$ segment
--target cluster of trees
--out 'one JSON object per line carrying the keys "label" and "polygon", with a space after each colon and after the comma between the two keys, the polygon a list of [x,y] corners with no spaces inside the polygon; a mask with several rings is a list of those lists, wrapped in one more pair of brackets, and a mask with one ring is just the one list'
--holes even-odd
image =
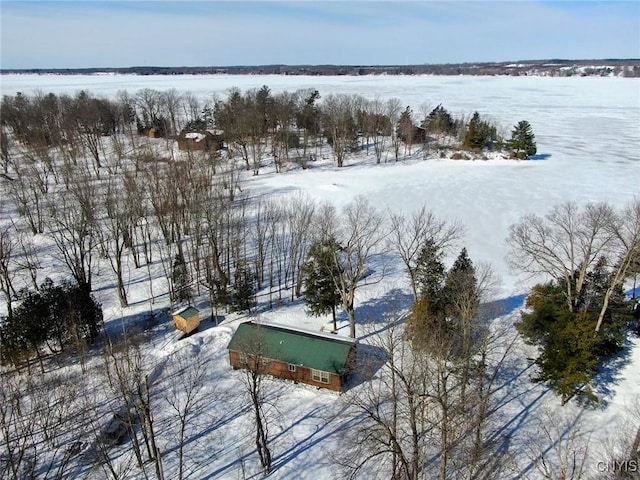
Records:
{"label": "cluster of trees", "polygon": [[167,478],[184,479],[198,464],[205,450],[206,462],[210,461],[211,442],[202,438],[202,434],[214,428],[221,419],[215,415],[216,405],[225,396],[215,395],[214,385],[205,382],[206,375],[212,368],[212,356],[198,352],[178,352],[150,370],[141,346],[144,339],[134,331],[124,331],[122,337],[109,339],[92,363],[88,361],[83,375],[72,369],[57,369],[28,375],[3,375],[0,384],[0,441],[3,446],[3,454],[0,458],[0,477],[13,479],[34,478],[106,478],[116,480],[135,477],[162,479]]}
{"label": "cluster of trees", "polygon": [[[296,148],[295,157],[305,166],[309,148],[317,152],[324,141],[331,145],[337,166],[343,166],[346,154],[355,148],[372,149],[378,164],[390,145],[397,160],[403,140],[410,147],[416,127],[411,109],[402,110],[399,100],[369,101],[357,95],[329,95],[321,101],[316,89],[273,95],[268,87],[243,92],[232,90],[227,98],[204,102],[191,95],[145,89],[133,96],[121,91],[115,99],[98,98],[83,90],[74,96],[47,94],[4,96],[2,102],[1,141],[5,191],[24,222],[4,231],[3,282],[9,317],[15,292],[12,282],[18,272],[28,271],[33,289],[37,289],[37,259],[31,240],[24,235],[24,224],[32,234],[48,233],[55,242],[61,260],[76,284],[90,292],[96,254],[107,259],[114,274],[119,301],[124,308],[129,302],[124,276],[132,260],[136,269],[152,264],[156,244],[162,251],[161,258],[172,300],[186,301],[203,287],[210,289],[212,303],[244,309],[252,307],[251,295],[265,284],[267,250],[280,258],[288,248],[293,259],[273,260],[277,265],[268,265],[271,290],[296,279],[296,295],[300,292],[299,270],[307,245],[299,240],[307,227],[310,205],[300,215],[287,207],[286,212],[270,213],[271,205],[250,205],[240,186],[233,151],[243,160],[246,168],[258,173],[265,156],[272,155],[277,171]],[[173,151],[136,134],[153,127],[170,138],[185,128],[200,129],[216,127],[223,130],[230,149],[227,161],[214,152],[189,152],[185,160],[166,161]],[[425,113],[422,129],[443,141],[473,130],[476,122],[485,127],[489,124],[475,114],[469,124],[453,117],[441,105]],[[250,236],[250,215],[256,214],[255,238],[257,259],[238,245]],[[266,226],[271,221],[301,228],[303,233],[284,233],[288,227]],[[174,276],[176,257],[190,268]]]}
{"label": "cluster of trees", "polygon": [[49,278],[36,290],[23,290],[18,293],[20,304],[0,327],[0,348],[1,360],[18,368],[24,359],[29,373],[31,373],[30,357],[35,354],[40,365],[40,369],[44,374],[43,352],[61,352],[71,347],[76,353],[82,353],[86,348],[99,334],[103,321],[101,305],[85,290],[74,284],[55,285]]}
{"label": "cluster of trees", "polygon": [[[110,145],[118,156],[125,155],[128,149],[122,138],[127,138],[135,146],[136,135],[154,128],[160,136],[175,137],[188,120],[200,118],[203,108],[200,101],[190,94],[180,94],[174,89],[162,92],[144,88],[131,97],[127,92],[120,92],[115,99],[97,97],[87,91],[81,91],[73,96],[38,93],[32,96],[19,93],[14,96],[3,95],[1,107],[2,113],[2,157],[5,174],[16,142],[26,149],[27,154],[43,160],[53,161],[53,152],[76,163],[79,156],[89,154],[94,161],[96,169],[102,167],[102,157],[113,154],[106,149]],[[109,137],[109,142],[104,142],[104,137]]]}
{"label": "cluster of trees", "polygon": [[146,66],[105,68],[25,69],[0,69],[1,73],[20,73],[35,74],[50,73],[58,75],[80,75],[111,73],[143,75],[206,75],[223,74],[246,75],[280,75],[329,76],[393,75],[502,76],[506,75],[541,76],[612,76],[637,77],[640,73],[639,61],[635,59],[575,60],[561,59],[543,59],[541,60],[527,60],[526,63],[510,61],[497,62],[402,65],[280,65],[171,67]]}
{"label": "cluster of trees", "polygon": [[[464,248],[447,270],[442,259],[460,234],[459,228],[419,211],[412,217],[397,217],[396,250],[402,257],[416,298],[412,310],[404,322],[394,311],[377,330],[368,358],[373,382],[347,394],[347,402],[360,412],[357,423],[349,427],[345,440],[354,447],[341,463],[354,476],[372,468],[386,478],[422,478],[428,470],[436,478],[494,478],[507,472],[527,475],[517,462],[505,462],[506,450],[494,450],[501,432],[492,431],[490,419],[500,402],[495,384],[503,368],[512,362],[513,333],[489,324],[496,315],[484,301],[495,282],[488,266],[475,266]],[[622,347],[631,314],[631,302],[624,297],[623,284],[640,273],[640,203],[637,199],[618,211],[606,203],[588,204],[583,208],[570,203],[557,206],[545,217],[530,215],[510,228],[510,261],[527,272],[551,276],[552,281],[534,286],[516,330],[527,341],[539,347],[537,380],[548,383],[559,395],[563,404],[576,393],[589,402],[596,400],[590,385],[602,362]],[[532,467],[545,478],[584,477],[587,443],[578,439],[580,427],[557,418],[541,419],[538,429],[549,443],[532,442],[526,453]],[[616,459],[637,459],[640,430],[618,435],[619,449]],[[333,248],[331,243],[321,245],[314,258],[320,258]],[[329,270],[314,270],[315,276],[335,277]],[[554,445],[554,455],[549,454],[548,445]]]}
{"label": "cluster of trees", "polygon": [[[449,270],[444,266],[444,255],[458,236],[457,226],[446,224],[429,215],[431,228],[425,229],[425,223],[414,222],[413,226],[422,225],[421,229],[413,229],[410,219],[404,219],[407,227],[398,234],[404,239],[401,245],[414,247],[407,271],[415,286],[416,298],[410,314],[405,322],[393,311],[372,343],[374,348],[366,357],[361,374],[370,375],[375,379],[348,395],[347,401],[359,411],[358,423],[348,428],[347,440],[355,448],[343,458],[343,467],[354,476],[373,467],[383,478],[414,479],[429,476],[433,478],[494,478],[508,468],[495,450],[495,443],[490,441],[489,417],[497,402],[495,383],[511,351],[515,335],[506,331],[489,328],[489,320],[498,312],[491,312],[483,305],[496,281],[487,265],[475,266],[463,248]],[[406,235],[421,231],[424,236]]]}
{"label": "cluster of trees", "polygon": [[421,118],[417,118],[408,106],[404,111],[399,100],[368,100],[359,95],[329,95],[320,101],[319,91],[311,89],[273,94],[267,86],[242,92],[233,88],[226,98],[200,99],[189,93],[180,94],[174,89],[165,92],[145,88],[132,96],[125,91],[119,92],[115,99],[97,97],[86,91],[80,91],[75,96],[38,93],[31,97],[20,93],[2,98],[2,157],[5,174],[16,142],[28,149],[28,154],[49,162],[53,159],[50,150],[75,162],[79,155],[89,154],[99,170],[104,155],[110,155],[109,146],[119,158],[135,153],[138,142],[135,135],[153,130],[154,135],[174,139],[181,131],[215,129],[223,131],[225,140],[244,162],[246,168],[257,174],[265,157],[271,158],[277,172],[292,157],[305,165],[311,148],[315,153],[325,140],[331,146],[336,164],[342,166],[347,153],[359,149],[374,150],[376,163],[380,163],[383,154],[390,146],[396,161],[399,157],[400,144],[422,143],[425,156],[432,150],[432,145],[479,150],[487,148],[503,148],[517,156],[531,155],[531,144],[535,145],[530,127],[526,145],[511,146],[509,141],[503,142],[494,123],[475,112],[470,119],[454,118],[441,104],[434,108],[423,106]]}
{"label": "cluster of trees", "polygon": [[539,347],[539,355],[535,361],[539,371],[538,380],[546,382],[561,396],[563,402],[577,394],[589,401],[596,401],[591,382],[603,361],[623,347],[625,329],[632,317],[632,302],[625,298],[623,287],[627,280],[634,279],[640,271],[640,199],[635,199],[622,209],[616,209],[607,203],[588,203],[583,208],[573,203],[559,204],[543,217],[530,214],[511,227],[508,240],[511,249],[509,258],[514,267],[529,273],[546,277],[547,281],[535,286],[527,300],[528,310],[523,313],[518,329],[527,341]]}

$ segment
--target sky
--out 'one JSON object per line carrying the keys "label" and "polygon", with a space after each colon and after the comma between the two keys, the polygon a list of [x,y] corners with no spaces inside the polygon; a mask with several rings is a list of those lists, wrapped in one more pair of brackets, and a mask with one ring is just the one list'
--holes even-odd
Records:
{"label": "sky", "polygon": [[369,1],[309,0],[287,1],[125,1],[2,1],[0,5],[1,48],[0,67],[5,69],[155,66],[196,66],[340,64],[355,65],[427,64],[562,58],[570,59],[640,58],[640,1],[539,1],[517,0],[491,1]]}

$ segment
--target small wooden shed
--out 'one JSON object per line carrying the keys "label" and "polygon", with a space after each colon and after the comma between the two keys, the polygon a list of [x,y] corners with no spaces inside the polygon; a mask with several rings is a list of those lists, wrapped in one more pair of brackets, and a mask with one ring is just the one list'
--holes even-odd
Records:
{"label": "small wooden shed", "polygon": [[172,314],[173,318],[173,322],[176,329],[184,332],[188,334],[192,332],[198,328],[200,323],[199,316],[199,312],[196,308],[191,306],[187,306],[177,311]]}

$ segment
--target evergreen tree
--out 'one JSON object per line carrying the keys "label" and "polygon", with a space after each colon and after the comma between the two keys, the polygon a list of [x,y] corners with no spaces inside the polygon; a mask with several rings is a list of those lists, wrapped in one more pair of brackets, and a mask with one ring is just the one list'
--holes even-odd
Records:
{"label": "evergreen tree", "polygon": [[489,147],[494,140],[497,140],[497,132],[495,127],[486,121],[481,119],[480,114],[476,111],[469,122],[464,139],[464,147],[473,150],[480,150],[484,148]]}
{"label": "evergreen tree", "polygon": [[42,371],[44,371],[41,348],[47,340],[52,329],[52,317],[46,301],[40,293],[35,291],[29,291],[23,293],[22,302],[15,310],[11,322],[12,324],[10,329],[14,344],[23,349],[18,355],[27,358],[35,353],[40,365]]}
{"label": "evergreen tree", "polygon": [[440,347],[445,344],[449,344],[452,340],[452,332],[446,318],[439,298],[425,296],[417,299],[412,308],[412,312],[407,321],[406,330],[407,336],[410,340],[415,350],[430,352],[440,351]]}
{"label": "evergreen tree", "polygon": [[456,123],[448,111],[440,104],[430,112],[424,122],[423,126],[427,132],[439,134],[453,134],[456,129]]}
{"label": "evergreen tree", "polygon": [[399,138],[406,144],[412,144],[414,139],[414,132],[413,113],[410,107],[408,105],[402,113],[399,120],[397,129]]}
{"label": "evergreen tree", "polygon": [[64,298],[62,309],[52,312],[52,315],[57,318],[64,324],[64,329],[67,333],[67,337],[71,342],[88,341],[93,341],[98,335],[103,322],[103,317],[101,304],[96,301],[94,297],[85,290],[74,284],[65,284],[62,286]]}
{"label": "evergreen tree", "polygon": [[610,273],[606,267],[606,262],[602,257],[588,274],[576,308],[571,310],[567,307],[565,295],[566,287],[565,280],[536,285],[529,296],[526,303],[528,311],[522,313],[521,321],[517,323],[516,327],[527,343],[538,346],[539,355],[536,361],[538,374],[535,380],[548,383],[561,397],[563,403],[576,394],[580,395],[589,402],[596,402],[597,399],[591,388],[590,383],[602,361],[621,349],[624,343],[624,328],[631,316],[621,288],[614,292],[601,330],[594,332],[593,325],[598,316],[609,280]]}
{"label": "evergreen tree", "polygon": [[478,311],[480,301],[474,267],[464,247],[448,273],[440,259],[441,253],[431,241],[427,241],[421,252],[417,262],[416,281],[419,286],[421,296],[414,306],[413,313],[409,320],[409,334],[412,338],[415,347],[428,347],[430,341],[452,342],[455,346],[452,350],[457,357],[468,358],[471,349],[472,321]]}
{"label": "evergreen tree", "polygon": [[300,110],[296,114],[296,124],[299,129],[304,129],[307,134],[316,135],[320,130],[320,111],[316,103],[316,102],[320,97],[318,90],[313,90],[304,100],[304,104]]}
{"label": "evergreen tree", "polygon": [[589,319],[585,319],[585,314],[568,311],[565,304],[562,287],[552,283],[542,285],[536,285],[527,299],[526,305],[531,311],[522,313],[521,321],[517,323],[516,327],[527,343],[538,346],[540,353],[535,362],[538,368],[535,381],[548,383],[560,396],[563,404],[575,394],[581,391],[591,400],[595,400],[589,384],[599,362],[594,343],[596,339]]}
{"label": "evergreen tree", "polygon": [[463,366],[460,370],[461,376],[461,396],[465,396],[466,388],[471,376],[472,361],[479,336],[478,334],[482,327],[476,320],[480,307],[480,294],[474,266],[467,253],[466,248],[463,248],[447,275],[442,292],[442,300],[445,305],[445,312],[454,340],[452,352],[456,359]]}
{"label": "evergreen tree", "polygon": [[535,155],[537,151],[537,147],[531,125],[526,121],[522,119],[514,128],[511,135],[511,138],[508,143],[508,147],[509,149],[515,157],[522,159],[532,155]]}
{"label": "evergreen tree", "polygon": [[255,307],[256,278],[252,271],[245,266],[239,266],[236,270],[234,286],[234,290],[232,298],[232,307],[234,311],[249,311]]}
{"label": "evergreen tree", "polygon": [[335,280],[340,274],[339,268],[335,261],[335,252],[338,247],[332,238],[321,242],[314,243],[309,250],[308,259],[302,269],[305,288],[305,302],[309,313],[314,316],[320,316],[331,312],[335,331],[337,329],[336,320],[336,308],[341,302],[341,297]]}
{"label": "evergreen tree", "polygon": [[60,352],[68,346],[83,346],[95,339],[99,334],[103,321],[102,307],[87,291],[76,284],[66,283],[62,285],[55,285],[48,277],[37,291],[22,291],[20,297],[20,304],[15,310],[13,318],[0,328],[0,336],[2,360],[16,363],[35,354],[39,361],[42,369],[42,352],[45,345],[49,351],[57,351],[56,342]]}
{"label": "evergreen tree", "polygon": [[415,274],[416,282],[421,297],[429,297],[433,300],[438,298],[443,287],[445,276],[445,267],[441,260],[442,254],[441,250],[437,247],[433,240],[429,239],[422,248],[416,261]]}
{"label": "evergreen tree", "polygon": [[172,302],[179,304],[184,303],[188,304],[192,301],[193,295],[188,269],[184,259],[183,254],[180,252],[176,254],[174,259],[171,278],[172,282]]}
{"label": "evergreen tree", "polygon": [[445,284],[443,288],[443,295],[445,303],[447,304],[448,314],[457,319],[462,316],[474,316],[465,310],[475,312],[479,306],[479,300],[477,285],[477,281],[473,264],[468,255],[466,248],[463,248],[451,268],[447,274]]}

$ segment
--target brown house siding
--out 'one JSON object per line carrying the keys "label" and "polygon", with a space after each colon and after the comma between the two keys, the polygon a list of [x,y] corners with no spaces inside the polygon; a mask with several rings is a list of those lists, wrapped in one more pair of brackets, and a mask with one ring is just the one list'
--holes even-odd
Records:
{"label": "brown house siding", "polygon": [[[289,370],[289,364],[278,360],[268,359],[263,363],[261,361],[259,367],[262,373],[268,374],[275,377],[291,380],[295,382],[304,383],[321,388],[325,388],[339,392],[343,390],[343,377],[334,373],[326,372],[329,377],[329,383],[319,382],[312,379],[312,369],[297,364],[295,373]],[[239,352],[233,350],[229,350],[229,357],[231,366],[235,369],[244,369],[254,362],[253,358],[246,361],[241,361],[241,356]]]}
{"label": "brown house siding", "polygon": [[179,136],[177,140],[179,150],[184,151],[215,151],[219,150],[223,147],[222,142],[217,140],[214,136],[204,133],[205,137],[199,141],[193,138],[188,138],[183,135]]}

